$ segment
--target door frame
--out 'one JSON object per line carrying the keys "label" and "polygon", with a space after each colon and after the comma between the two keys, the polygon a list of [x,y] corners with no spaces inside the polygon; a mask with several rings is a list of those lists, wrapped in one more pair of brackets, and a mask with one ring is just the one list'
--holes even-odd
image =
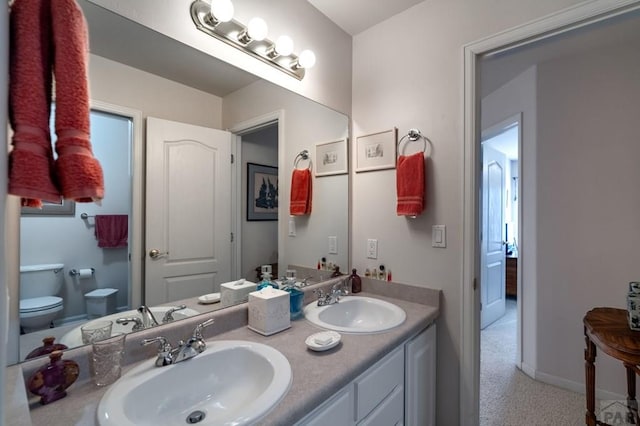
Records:
{"label": "door frame", "polygon": [[640,9],[640,0],[593,0],[579,4],[500,33],[468,44],[463,47],[464,65],[464,74],[463,125],[464,129],[463,164],[463,240],[461,290],[462,296],[460,350],[461,355],[460,372],[460,404],[459,409],[460,425],[477,425],[479,421],[480,330],[480,292],[476,291],[480,274],[480,244],[478,236],[479,185],[481,168],[479,143],[481,130],[478,73],[478,62],[481,56],[493,53],[503,52],[617,16]]}
{"label": "door frame", "polygon": [[128,301],[129,307],[133,308],[142,304],[143,287],[144,235],[144,173],[146,165],[144,156],[145,152],[145,140],[143,136],[143,120],[141,111],[134,109],[97,100],[91,100],[91,109],[115,115],[119,115],[130,119],[132,124],[132,143],[130,155],[131,185],[131,206],[129,224],[130,231],[128,240],[129,244],[128,250],[129,254],[129,272]]}
{"label": "door frame", "polygon": [[[285,152],[285,131],[284,120],[285,114],[284,110],[278,110],[242,121],[231,126],[227,130],[233,134],[231,150],[235,160],[232,165],[231,188],[232,221],[231,226],[234,236],[232,245],[231,262],[231,277],[241,278],[241,261],[242,249],[241,245],[242,237],[242,198],[244,194],[242,188],[242,167],[238,167],[242,161],[241,150],[242,135],[249,133],[274,124],[278,124],[278,165],[285,164],[286,159]],[[282,254],[280,249],[284,247],[283,220],[284,216],[283,209],[278,209],[278,262],[281,262]],[[278,167],[278,180],[283,182],[284,167]]]}

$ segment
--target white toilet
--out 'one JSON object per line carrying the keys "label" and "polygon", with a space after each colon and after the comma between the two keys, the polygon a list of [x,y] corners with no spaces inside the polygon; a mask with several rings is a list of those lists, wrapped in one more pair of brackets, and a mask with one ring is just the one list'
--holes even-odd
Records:
{"label": "white toilet", "polygon": [[59,314],[63,309],[63,299],[57,296],[64,282],[64,264],[43,264],[39,265],[34,265],[20,266],[20,323],[25,333],[48,328],[50,324]]}

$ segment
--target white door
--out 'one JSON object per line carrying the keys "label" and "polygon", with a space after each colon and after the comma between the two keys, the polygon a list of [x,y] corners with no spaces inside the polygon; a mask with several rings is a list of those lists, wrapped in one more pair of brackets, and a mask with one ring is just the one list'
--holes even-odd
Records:
{"label": "white door", "polygon": [[505,171],[506,155],[490,147],[483,143],[482,212],[481,257],[481,328],[484,328],[504,315],[506,307],[505,294],[505,255],[504,232],[504,209]]}
{"label": "white door", "polygon": [[231,133],[223,131],[149,117],[147,121],[146,237],[145,280],[145,303],[149,306],[219,291],[220,283],[230,281],[231,227],[230,179],[231,175]]}

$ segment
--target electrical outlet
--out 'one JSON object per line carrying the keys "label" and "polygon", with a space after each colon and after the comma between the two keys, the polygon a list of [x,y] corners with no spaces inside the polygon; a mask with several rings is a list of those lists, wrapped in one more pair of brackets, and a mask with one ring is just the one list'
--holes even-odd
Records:
{"label": "electrical outlet", "polygon": [[367,242],[367,258],[373,259],[377,259],[378,240],[376,239],[368,239]]}
{"label": "electrical outlet", "polygon": [[331,254],[338,254],[337,245],[337,236],[329,236],[328,239],[329,244],[328,253]]}

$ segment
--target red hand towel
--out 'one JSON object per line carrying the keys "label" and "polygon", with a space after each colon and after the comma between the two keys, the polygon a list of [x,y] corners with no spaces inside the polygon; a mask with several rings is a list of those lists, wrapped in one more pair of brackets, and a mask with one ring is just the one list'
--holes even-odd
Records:
{"label": "red hand towel", "polygon": [[55,165],[63,197],[80,202],[100,201],[104,195],[104,186],[102,169],[98,161],[93,155],[89,139],[90,125],[90,110],[88,84],[88,42],[87,25],[82,11],[75,0],[56,0],[51,2],[52,29],[55,46],[54,70],[56,85],[56,111],[55,124],[57,137],[56,150],[58,156]]}
{"label": "red hand towel", "polygon": [[292,174],[291,186],[290,209],[290,215],[306,215],[311,213],[312,205],[312,181],[310,169],[295,169]]}
{"label": "red hand towel", "polygon": [[22,206],[41,207],[43,200],[59,204],[61,197],[52,175],[53,167],[53,157],[50,138],[49,121],[51,98],[51,77],[52,43],[50,7],[50,0],[16,0],[11,7],[10,24],[10,119],[14,133],[12,140],[13,148],[9,158],[9,193],[22,197]]}
{"label": "red hand towel", "polygon": [[98,247],[105,248],[114,248],[127,247],[128,241],[128,215],[96,215],[95,220],[95,234],[98,241]]}
{"label": "red hand towel", "polygon": [[396,173],[397,201],[397,216],[417,216],[424,210],[425,190],[425,162],[423,153],[419,152],[408,156],[399,156]]}

